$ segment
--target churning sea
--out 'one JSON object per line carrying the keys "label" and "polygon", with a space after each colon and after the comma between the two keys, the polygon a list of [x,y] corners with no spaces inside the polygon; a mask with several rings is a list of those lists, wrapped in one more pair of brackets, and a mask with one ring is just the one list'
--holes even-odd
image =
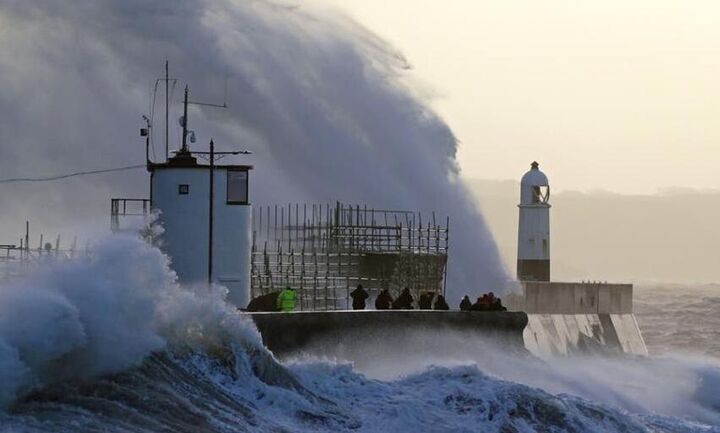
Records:
{"label": "churning sea", "polygon": [[[448,350],[409,355],[402,343],[368,348],[369,355],[362,366],[339,359],[300,357],[280,362],[262,345],[254,326],[222,302],[221,295],[177,287],[163,255],[138,240],[113,241],[99,248],[100,256],[91,261],[48,267],[25,281],[0,286],[0,432],[540,432],[720,432],[720,285],[638,285],[635,292],[637,316],[651,356],[617,358],[577,357],[540,360],[480,339],[461,339]],[[416,346],[431,335],[409,335],[405,344]]]}

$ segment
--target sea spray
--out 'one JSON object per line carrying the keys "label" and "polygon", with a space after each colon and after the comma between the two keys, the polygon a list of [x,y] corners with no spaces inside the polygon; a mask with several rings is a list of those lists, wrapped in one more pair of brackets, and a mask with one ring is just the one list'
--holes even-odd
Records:
{"label": "sea spray", "polygon": [[5,280],[0,283],[0,341],[13,350],[6,352],[6,359],[14,351],[28,373],[22,383],[2,383],[4,395],[8,396],[34,386],[74,377],[81,377],[121,370],[139,362],[149,353],[164,348],[164,341],[153,328],[155,308],[163,291],[173,290],[174,279],[167,266],[167,259],[157,250],[135,238],[118,236],[102,240],[96,244],[96,254],[70,262],[47,261],[32,268],[30,274],[15,280]]}
{"label": "sea spray", "polygon": [[637,414],[653,414],[658,413],[720,426],[719,393],[715,387],[720,381],[720,362],[714,358],[685,356],[674,354],[652,357],[616,356],[563,356],[543,360],[519,351],[507,342],[473,332],[425,329],[411,329],[380,341],[370,335],[352,334],[353,344],[328,345],[321,341],[303,351],[288,355],[286,361],[302,364],[316,359],[306,353],[323,353],[322,361],[343,360],[352,363],[354,370],[370,377],[392,382],[425,372],[429,366],[442,366],[446,368],[458,368],[474,365],[484,373],[500,379],[539,388],[550,393],[572,395]]}
{"label": "sea spray", "polygon": [[55,262],[51,260],[25,270],[25,276],[0,282],[0,399],[2,406],[10,403],[18,394],[53,383],[96,376],[121,371],[142,362],[151,353],[164,350],[170,345],[176,350],[199,351],[203,353],[223,352],[232,344],[245,351],[255,351],[263,355],[256,357],[266,364],[256,368],[267,373],[269,381],[293,383],[262,346],[259,336],[252,323],[223,299],[227,289],[220,287],[180,287],[165,255],[156,248],[133,236],[113,235],[94,242],[90,254],[72,261]]}
{"label": "sea spray", "polygon": [[[163,73],[164,59],[170,60],[171,76],[179,81],[171,83],[170,151],[179,147],[180,93],[188,82],[192,100],[228,104],[223,110],[195,105],[189,107],[189,125],[199,139],[193,150],[204,150],[212,136],[219,150],[250,148],[255,154],[241,160],[255,165],[250,184],[252,201],[266,203],[311,202],[364,204],[376,208],[417,210],[450,217],[449,301],[457,303],[462,295],[502,289],[508,279],[489,231],[459,176],[457,140],[447,125],[432,109],[421,84],[417,83],[401,53],[354,21],[333,11],[313,9],[310,5],[270,1],[184,0],[164,3],[148,0],[98,0],[79,7],[76,1],[41,1],[30,2],[12,1],[0,10],[3,49],[13,55],[0,56],[0,144],[0,171],[11,177],[23,170],[44,173],[142,163],[145,159],[144,140],[132,141],[148,103],[148,88],[155,98],[151,155],[157,162],[164,159],[163,85],[155,94],[154,79]],[[0,228],[20,227],[29,214],[38,225],[50,230],[105,224],[107,197],[147,191],[148,178],[139,171],[42,185],[3,185],[3,192],[22,198],[0,214]]]}

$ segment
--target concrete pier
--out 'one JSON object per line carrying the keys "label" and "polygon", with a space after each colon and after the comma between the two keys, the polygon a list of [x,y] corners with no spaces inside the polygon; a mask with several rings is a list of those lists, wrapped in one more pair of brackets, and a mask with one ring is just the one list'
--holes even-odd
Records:
{"label": "concrete pier", "polygon": [[544,357],[560,355],[583,354],[620,354],[647,355],[647,349],[633,312],[633,286],[628,284],[542,282],[522,282],[523,294],[507,297],[508,309],[523,311],[528,314],[528,324],[523,333],[525,347],[535,355]]}
{"label": "concrete pier", "polygon": [[505,302],[511,312],[476,312],[417,310],[385,310],[296,312],[284,313],[247,313],[255,322],[266,346],[278,356],[305,352],[320,356],[340,353],[356,356],[371,346],[375,348],[401,344],[412,338],[418,344],[432,344],[430,340],[448,338],[462,334],[466,338],[474,336],[491,338],[502,343],[504,347],[520,349],[541,357],[587,354],[618,354],[647,355],[647,350],[632,309],[633,286],[628,284],[586,283],[522,282],[523,294],[505,297]]}
{"label": "concrete pier", "polygon": [[528,322],[527,314],[520,312],[472,312],[421,310],[365,310],[355,311],[300,312],[282,313],[247,313],[255,322],[262,336],[265,345],[277,355],[305,350],[318,342],[329,345],[353,345],[359,335],[363,336],[361,344],[367,344],[368,340],[381,342],[390,341],[403,333],[415,330],[422,332],[445,331],[457,331],[475,333],[484,337],[497,338],[509,347],[523,348],[523,332]]}

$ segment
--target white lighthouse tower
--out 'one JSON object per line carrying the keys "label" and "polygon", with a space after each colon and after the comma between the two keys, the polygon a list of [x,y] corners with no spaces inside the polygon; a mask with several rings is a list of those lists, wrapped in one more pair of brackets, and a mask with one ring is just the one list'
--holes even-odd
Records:
{"label": "white lighthouse tower", "polygon": [[522,177],[519,210],[518,246],[517,267],[517,278],[521,281],[550,281],[550,262],[549,211],[551,206],[549,202],[550,191],[547,177],[539,168],[538,162],[532,162],[530,170]]}
{"label": "white lighthouse tower", "polygon": [[[252,211],[249,197],[248,182],[251,165],[215,165],[215,159],[229,154],[246,154],[246,151],[215,152],[213,141],[210,142],[210,151],[190,151],[187,145],[187,135],[192,132],[187,129],[187,87],[185,93],[185,115],[182,122],[183,136],[181,149],[163,163],[147,163],[151,176],[150,202],[153,210],[159,211],[159,218],[164,230],[161,237],[161,249],[170,257],[172,269],[176,272],[181,283],[189,284],[200,283],[206,284],[219,283],[229,290],[227,300],[242,309],[248,304],[250,296],[251,239],[251,225]],[[199,164],[196,155],[208,160],[209,164]]]}

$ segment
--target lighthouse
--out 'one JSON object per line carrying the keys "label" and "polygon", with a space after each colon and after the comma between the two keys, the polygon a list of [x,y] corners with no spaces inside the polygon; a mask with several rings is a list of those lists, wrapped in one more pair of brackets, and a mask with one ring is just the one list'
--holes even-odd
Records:
{"label": "lighthouse", "polygon": [[519,210],[518,244],[517,261],[517,278],[521,281],[550,281],[550,264],[549,211],[551,206],[549,202],[550,191],[547,176],[540,170],[538,162],[533,162],[529,171],[522,176]]}

